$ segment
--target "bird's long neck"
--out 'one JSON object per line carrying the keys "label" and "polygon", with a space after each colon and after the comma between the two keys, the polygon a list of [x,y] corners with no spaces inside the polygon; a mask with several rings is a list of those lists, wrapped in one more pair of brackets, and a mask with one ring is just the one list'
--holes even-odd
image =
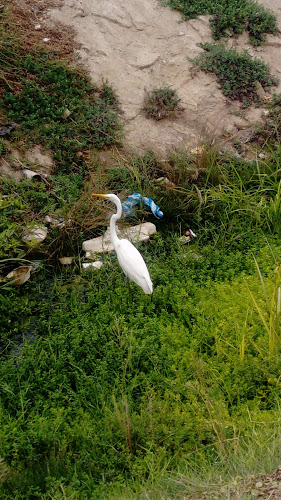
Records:
{"label": "bird's long neck", "polygon": [[117,213],[112,215],[111,219],[110,220],[110,230],[111,240],[114,247],[115,248],[117,244],[119,239],[118,239],[116,231],[116,221],[120,219],[122,215],[122,206],[120,201],[119,198],[115,197],[118,199],[114,200],[114,202],[116,205],[117,209]]}

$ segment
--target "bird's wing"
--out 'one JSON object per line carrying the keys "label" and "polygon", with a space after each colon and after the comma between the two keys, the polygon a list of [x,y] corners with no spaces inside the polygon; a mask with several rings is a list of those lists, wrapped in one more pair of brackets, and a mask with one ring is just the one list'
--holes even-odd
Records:
{"label": "bird's wing", "polygon": [[146,265],[140,253],[131,242],[125,239],[121,239],[123,240],[119,240],[116,250],[118,261],[124,272],[130,279],[140,285],[143,289],[148,287],[151,291],[145,293],[151,293],[152,290],[152,285],[148,270]]}

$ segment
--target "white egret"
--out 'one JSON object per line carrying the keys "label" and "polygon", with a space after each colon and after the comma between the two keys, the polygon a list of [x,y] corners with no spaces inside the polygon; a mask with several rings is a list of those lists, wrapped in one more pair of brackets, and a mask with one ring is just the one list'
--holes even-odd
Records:
{"label": "white egret", "polygon": [[112,243],[116,252],[119,264],[128,278],[138,284],[146,294],[152,294],[153,290],[153,285],[146,265],[140,253],[130,241],[126,239],[119,239],[116,232],[116,221],[120,219],[122,214],[122,207],[120,199],[115,194],[99,194],[93,193],[93,196],[109,199],[111,201],[117,206],[117,213],[113,214],[110,220],[110,234]]}

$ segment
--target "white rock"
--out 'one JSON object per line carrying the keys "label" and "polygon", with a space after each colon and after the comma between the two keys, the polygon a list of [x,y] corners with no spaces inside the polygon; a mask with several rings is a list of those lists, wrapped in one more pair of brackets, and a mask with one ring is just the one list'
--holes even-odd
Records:
{"label": "white rock", "polygon": [[74,257],[60,257],[59,260],[62,265],[70,265],[72,262]]}
{"label": "white rock", "polygon": [[36,30],[40,30],[41,28],[41,24],[36,24],[34,28]]}
{"label": "white rock", "polygon": [[82,263],[83,270],[84,269],[99,269],[103,266],[103,262],[101,261],[96,261],[94,262],[88,262]]}
{"label": "white rock", "polygon": [[6,277],[9,279],[13,280],[14,284],[19,285],[23,284],[30,279],[30,273],[32,269],[32,266],[20,266],[9,273]]}
{"label": "white rock", "polygon": [[27,242],[33,242],[40,243],[44,241],[47,236],[48,231],[46,227],[42,226],[36,225],[32,227],[28,227],[26,233],[23,237],[23,240]]}
{"label": "white rock", "polygon": [[[138,225],[127,228],[125,228],[121,231],[117,228],[118,237],[126,238],[133,242],[138,242],[145,241],[149,240],[150,236],[156,233],[156,227],[153,223],[147,222]],[[97,254],[107,252],[112,252],[114,248],[110,238],[110,232],[109,227],[103,236],[102,236],[89,240],[83,242],[82,247],[85,252],[89,252],[91,254]]]}
{"label": "white rock", "polygon": [[65,119],[69,117],[71,113],[72,112],[68,109],[65,109],[64,113],[63,114],[63,118],[65,118]]}

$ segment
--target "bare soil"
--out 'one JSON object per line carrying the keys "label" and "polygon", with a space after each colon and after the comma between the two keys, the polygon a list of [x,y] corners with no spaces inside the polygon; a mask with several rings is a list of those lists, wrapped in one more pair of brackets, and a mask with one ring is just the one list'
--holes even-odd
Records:
{"label": "bare soil", "polygon": [[[179,13],[163,6],[158,0],[89,0],[62,0],[59,6],[48,11],[48,18],[51,23],[62,23],[75,32],[75,41],[80,44],[79,55],[94,81],[99,82],[106,80],[114,86],[119,97],[124,114],[126,147],[130,151],[143,152],[151,149],[163,155],[172,148],[196,147],[206,141],[211,141],[220,137],[224,143],[233,135],[238,138],[247,139],[253,123],[261,119],[264,109],[252,107],[244,111],[239,104],[231,102],[220,92],[215,76],[196,71],[188,58],[193,58],[201,53],[200,43],[212,41],[208,16],[201,16],[196,20],[183,21]],[[170,86],[178,92],[184,111],[176,116],[156,122],[145,117],[141,111],[145,92],[164,86]],[[240,49],[248,49],[253,56],[262,57],[270,66],[273,75],[280,76],[281,72],[281,34],[274,36],[268,36],[265,44],[257,48],[251,47],[247,35],[242,35],[229,41],[229,46],[236,46]],[[281,26],[281,6],[279,0],[265,0],[261,2],[276,12]],[[280,92],[281,83],[275,91]]]}

